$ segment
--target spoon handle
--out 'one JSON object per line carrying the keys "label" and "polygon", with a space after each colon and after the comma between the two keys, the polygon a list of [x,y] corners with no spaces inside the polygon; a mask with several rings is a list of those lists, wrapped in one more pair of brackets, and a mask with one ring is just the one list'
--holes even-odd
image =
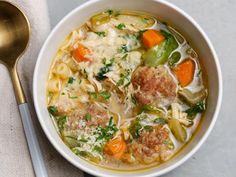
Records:
{"label": "spoon handle", "polygon": [[29,110],[28,104],[26,103],[22,103],[24,104],[19,104],[19,108],[21,116],[24,129],[28,145],[30,152],[31,157],[36,177],[48,177],[43,158],[35,131],[32,121],[31,116]]}

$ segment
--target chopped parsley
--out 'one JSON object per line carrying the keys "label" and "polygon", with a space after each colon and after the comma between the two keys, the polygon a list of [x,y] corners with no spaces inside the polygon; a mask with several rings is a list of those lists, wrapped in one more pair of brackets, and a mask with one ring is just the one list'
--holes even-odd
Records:
{"label": "chopped parsley", "polygon": [[98,36],[103,37],[107,36],[106,35],[106,33],[104,32],[95,32]]}
{"label": "chopped parsley", "polygon": [[93,99],[99,99],[97,98],[101,97],[106,100],[110,98],[111,97],[111,93],[107,91],[104,91],[100,92],[96,93],[98,92],[89,92],[90,97]]}
{"label": "chopped parsley", "polygon": [[152,132],[153,131],[153,127],[148,125],[146,125],[142,128],[145,128],[143,129],[149,132]]}
{"label": "chopped parsley", "polygon": [[[129,77],[128,77],[130,73],[129,74],[129,70],[126,70],[125,73],[121,73],[120,76],[120,78],[116,84],[117,88],[118,87],[125,84],[124,88],[125,87],[128,87],[130,84],[131,83]],[[127,81],[126,85],[125,82],[125,81]]]}
{"label": "chopped parsley", "polygon": [[196,105],[190,108],[185,111],[188,115],[189,118],[191,119],[195,118],[194,117],[197,113],[201,113],[205,111],[206,106],[204,101],[197,103]]}
{"label": "chopped parsley", "polygon": [[95,145],[93,149],[95,151],[99,153],[103,152],[102,151],[102,147],[101,147],[97,145]]}
{"label": "chopped parsley", "polygon": [[77,96],[69,96],[70,99],[77,99],[79,97]]}
{"label": "chopped parsley", "polygon": [[138,138],[140,135],[142,128],[143,128],[140,122],[139,118],[136,118],[132,123],[130,127],[129,126],[129,130],[133,138]]}
{"label": "chopped parsley", "polygon": [[125,53],[129,52],[128,46],[125,44],[123,44],[119,50],[118,51],[118,52]]}
{"label": "chopped parsley", "polygon": [[86,121],[90,121],[92,117],[91,118],[91,114],[87,113],[86,113],[84,117],[84,118]]}
{"label": "chopped parsley", "polygon": [[114,12],[114,11],[110,9],[109,9],[106,11],[104,12],[107,13],[110,17]]}
{"label": "chopped parsley", "polygon": [[107,141],[113,137],[113,136],[118,130],[116,126],[116,124],[114,124],[113,119],[113,117],[111,117],[109,121],[108,127],[107,125],[105,128],[99,127],[97,129],[97,133],[98,135],[97,140],[105,140]]}
{"label": "chopped parsley", "polygon": [[126,27],[124,23],[120,23],[119,25],[115,26],[117,29],[122,30]]}
{"label": "chopped parsley", "polygon": [[104,64],[105,66],[101,68],[100,69],[96,76],[96,79],[99,81],[106,79],[108,77],[104,76],[104,75],[110,71],[111,71],[111,68],[113,64],[114,60],[115,59],[111,59],[109,63],[104,62]]}
{"label": "chopped parsley", "polygon": [[126,60],[128,56],[128,53],[125,53],[127,54],[123,55],[121,59],[124,60]]}
{"label": "chopped parsley", "polygon": [[136,98],[132,95],[131,97],[131,101],[135,106],[137,103],[137,102]]}
{"label": "chopped parsley", "polygon": [[73,80],[74,81],[76,80],[72,77],[69,77],[68,82],[68,84],[73,84]]}
{"label": "chopped parsley", "polygon": [[107,100],[108,99],[111,97],[111,93],[107,91],[102,91],[104,92],[100,92],[99,95],[105,99]]}
{"label": "chopped parsley", "polygon": [[51,115],[55,116],[58,112],[58,110],[56,106],[50,106],[48,107],[48,111]]}

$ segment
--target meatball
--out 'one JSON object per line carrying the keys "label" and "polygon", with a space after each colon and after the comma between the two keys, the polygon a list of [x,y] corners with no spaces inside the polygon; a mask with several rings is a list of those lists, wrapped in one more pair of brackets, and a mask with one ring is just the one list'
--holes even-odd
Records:
{"label": "meatball", "polygon": [[136,159],[140,161],[148,164],[154,162],[154,161],[158,162],[167,160],[173,153],[173,147],[172,147],[168,145],[172,143],[169,137],[169,131],[168,129],[161,126],[156,126],[153,130],[152,132],[144,130],[142,130],[142,131],[139,138],[137,139],[130,145]]}
{"label": "meatball", "polygon": [[139,104],[144,105],[150,104],[156,106],[160,104],[166,106],[170,105],[176,98],[177,96],[177,84],[174,79],[169,73],[165,67],[164,66],[152,67],[142,66],[144,67],[141,67],[137,68],[132,77],[132,83],[134,87],[135,91],[135,96]]}
{"label": "meatball", "polygon": [[88,111],[88,112],[91,116],[91,120],[89,121],[88,121],[87,125],[90,126],[98,126],[105,127],[106,125],[109,121],[109,116],[107,111],[103,108],[96,104],[93,104],[89,106]]}
{"label": "meatball", "polygon": [[[77,128],[82,129],[93,126],[98,127],[96,126],[106,127],[106,126],[109,121],[109,116],[107,111],[103,108],[96,104],[92,104],[86,107],[76,109],[71,112],[67,114],[68,120],[66,127],[66,129],[71,130],[76,130]],[[86,115],[89,115],[90,119],[86,120]]]}

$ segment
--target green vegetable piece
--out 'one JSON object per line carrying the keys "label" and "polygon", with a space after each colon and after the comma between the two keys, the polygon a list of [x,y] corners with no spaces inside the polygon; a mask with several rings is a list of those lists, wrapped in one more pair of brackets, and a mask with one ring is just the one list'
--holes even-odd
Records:
{"label": "green vegetable piece", "polygon": [[183,126],[180,123],[177,119],[173,119],[173,118],[169,120],[168,123],[170,129],[173,134],[177,140],[183,143],[186,141],[187,137],[187,133]]}
{"label": "green vegetable piece", "polygon": [[65,127],[65,123],[67,122],[67,116],[63,116],[59,117],[59,119],[57,121],[58,128],[61,134],[63,132]]}
{"label": "green vegetable piece", "polygon": [[133,138],[138,138],[140,135],[141,129],[142,131],[142,126],[139,120],[140,119],[135,119],[132,123],[129,128],[129,132],[130,132]]}
{"label": "green vegetable piece", "polygon": [[116,28],[120,30],[122,30],[126,27],[124,23],[122,23],[116,26]]}
{"label": "green vegetable piece", "polygon": [[95,32],[98,36],[103,37],[107,36],[106,35],[106,33],[104,32]]}
{"label": "green vegetable piece", "polygon": [[123,44],[119,50],[119,52],[124,53],[130,52],[129,51],[128,46],[125,44]]}
{"label": "green vegetable piece", "polygon": [[158,116],[159,117],[163,117],[164,115],[163,114],[163,110],[160,109],[150,105],[145,105],[140,108],[140,113],[144,112],[147,113],[152,113]]}
{"label": "green vegetable piece", "polygon": [[121,59],[123,60],[126,60],[128,56],[128,53],[127,53],[123,56],[122,57]]}
{"label": "green vegetable piece", "polygon": [[188,115],[188,118],[193,119],[194,119],[194,118],[197,113],[201,113],[205,111],[206,107],[205,102],[202,101],[198,103],[194,106],[190,108],[185,111]]}
{"label": "green vegetable piece", "polygon": [[176,51],[176,52],[173,53],[168,60],[168,64],[171,68],[180,60],[181,56],[181,54],[180,53]]}
{"label": "green vegetable piece", "polygon": [[89,155],[88,152],[84,151],[80,151],[76,148],[73,148],[72,151],[73,153],[79,156],[86,157],[90,156]]}
{"label": "green vegetable piece", "polygon": [[110,9],[109,9],[104,13],[107,13],[110,17],[114,12],[114,11]]}
{"label": "green vegetable piece", "polygon": [[167,123],[166,119],[162,118],[156,118],[154,121],[154,123],[157,123],[163,125]]}
{"label": "green vegetable piece", "polygon": [[70,99],[77,99],[79,97],[77,96],[69,96]]}
{"label": "green vegetable piece", "polygon": [[84,117],[84,118],[86,121],[90,121],[92,117],[91,118],[91,114],[87,113],[86,113]]}
{"label": "green vegetable piece", "polygon": [[102,147],[95,145],[93,149],[95,151],[99,153],[102,153]]}
{"label": "green vegetable piece", "polygon": [[111,97],[111,93],[107,91],[102,91],[104,92],[100,92],[99,95],[105,99],[107,100],[108,99]]}
{"label": "green vegetable piece", "polygon": [[153,127],[148,125],[147,125],[143,127],[144,129],[145,130],[149,132],[152,132],[153,131]]}
{"label": "green vegetable piece", "polygon": [[178,92],[179,94],[181,99],[182,99],[192,106],[193,106],[202,101],[207,97],[207,90],[205,89],[203,89],[198,92],[193,93],[189,90],[185,88],[186,89],[183,89]]}
{"label": "green vegetable piece", "polygon": [[97,128],[98,132],[98,136],[97,140],[99,140],[103,139],[107,141],[113,137],[113,136],[118,130],[116,126],[113,121],[113,117],[111,117],[109,121],[108,126],[104,128],[100,127]]}
{"label": "green vegetable piece", "polygon": [[100,81],[105,79],[108,77],[104,76],[104,75],[110,71],[111,71],[111,67],[113,63],[113,60],[110,61],[112,62],[105,64],[105,66],[99,69],[101,70],[97,73],[96,78],[99,82]]}
{"label": "green vegetable piece", "polygon": [[48,109],[48,111],[51,115],[56,116],[58,112],[58,110],[56,106],[49,106]]}
{"label": "green vegetable piece", "polygon": [[84,143],[85,143],[89,141],[83,138],[82,138],[77,141]]}
{"label": "green vegetable piece", "polygon": [[137,101],[135,97],[132,95],[131,96],[131,100],[134,105],[137,105]]}
{"label": "green vegetable piece", "polygon": [[178,44],[172,34],[169,33],[165,31],[161,30],[161,32],[165,37],[165,41],[164,41],[160,44],[155,46],[147,51],[143,56],[144,61],[145,65],[149,66],[153,66],[153,67],[166,63],[166,60],[167,62],[169,56],[173,50],[175,50],[178,46]]}
{"label": "green vegetable piece", "polygon": [[69,77],[68,82],[68,84],[72,84],[75,79],[73,77]]}
{"label": "green vegetable piece", "polygon": [[74,136],[65,136],[63,139],[66,144],[71,148],[78,146],[79,146],[79,143],[76,137]]}

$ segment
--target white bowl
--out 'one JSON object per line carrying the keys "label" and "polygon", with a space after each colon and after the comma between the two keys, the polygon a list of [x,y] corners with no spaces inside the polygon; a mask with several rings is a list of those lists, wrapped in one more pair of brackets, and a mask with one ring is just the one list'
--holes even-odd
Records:
{"label": "white bowl", "polygon": [[[184,11],[173,5],[163,0],[92,0],[78,7],[61,20],[59,24],[54,28],[41,49],[36,65],[34,74],[33,89],[34,102],[39,121],[48,139],[61,155],[75,166],[87,172],[96,176],[111,177],[152,177],[161,175],[170,171],[179,166],[194,154],[200,147],[206,139],[214,126],[220,108],[222,96],[222,81],[221,72],[217,56],[209,39],[197,23],[188,15]],[[107,9],[116,9],[137,11],[141,11],[149,13],[167,22],[183,34],[198,53],[201,61],[205,67],[208,76],[209,94],[205,116],[199,129],[192,140],[180,153],[170,160],[158,166],[148,169],[139,171],[127,172],[114,171],[98,167],[74,155],[68,147],[63,142],[58,135],[49,115],[47,110],[46,93],[46,83],[51,63],[54,56],[61,43],[72,30],[78,27],[86,21],[94,14]]]}

